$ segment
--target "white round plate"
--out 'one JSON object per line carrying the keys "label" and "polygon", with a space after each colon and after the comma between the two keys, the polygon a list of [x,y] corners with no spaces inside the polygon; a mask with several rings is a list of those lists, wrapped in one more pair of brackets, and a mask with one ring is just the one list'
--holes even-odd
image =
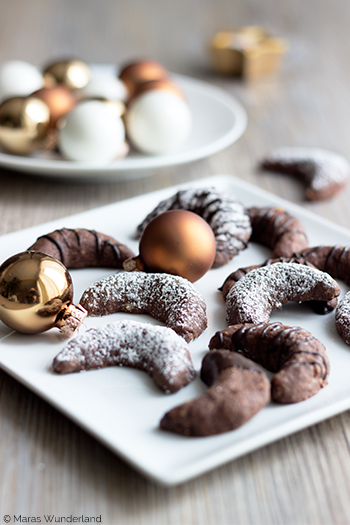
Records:
{"label": "white round plate", "polygon": [[100,164],[69,161],[62,159],[57,153],[45,152],[26,157],[0,153],[0,166],[6,168],[47,177],[63,177],[100,180],[122,180],[128,178],[139,178],[149,175],[152,169],[190,162],[209,156],[227,147],[236,141],[244,132],[247,122],[246,112],[236,99],[221,89],[202,81],[179,75],[174,75],[174,79],[182,89],[192,112],[193,120],[192,130],[185,144],[177,151],[167,155],[147,156],[132,151],[125,157],[107,164]]}

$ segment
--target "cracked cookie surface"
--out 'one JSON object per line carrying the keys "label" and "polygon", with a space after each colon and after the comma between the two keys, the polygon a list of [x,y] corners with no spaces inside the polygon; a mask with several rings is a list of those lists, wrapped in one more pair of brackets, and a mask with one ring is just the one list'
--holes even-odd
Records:
{"label": "cracked cookie surface", "polygon": [[271,312],[289,301],[329,301],[340,294],[340,287],[330,275],[315,268],[303,264],[278,262],[267,266],[260,267],[251,271],[242,277],[228,292],[226,296],[226,319],[228,324],[269,322]]}
{"label": "cracked cookie surface", "polygon": [[53,362],[53,368],[55,372],[62,374],[98,369],[113,366],[128,366],[147,372],[153,379],[159,388],[167,392],[175,392],[193,380],[195,376],[194,368],[186,342],[170,328],[132,321],[121,321],[104,325],[98,328],[92,328],[72,340],[68,344],[55,358]]}
{"label": "cracked cookie surface", "polygon": [[188,342],[197,337],[207,328],[206,304],[203,298],[191,282],[181,277],[163,273],[121,272],[96,282],[84,292],[79,302],[88,311],[88,315],[99,317],[117,312],[146,313],[160,321],[180,335]]}

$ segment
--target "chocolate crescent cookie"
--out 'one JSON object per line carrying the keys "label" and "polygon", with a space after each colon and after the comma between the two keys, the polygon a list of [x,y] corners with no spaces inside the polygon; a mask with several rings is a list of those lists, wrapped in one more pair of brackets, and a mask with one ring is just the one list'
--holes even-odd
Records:
{"label": "chocolate crescent cookie", "polygon": [[197,337],[207,328],[206,303],[192,283],[181,277],[163,273],[148,274],[143,272],[121,272],[96,282],[84,292],[79,303],[87,310],[89,315],[96,316],[102,316],[118,312],[141,313],[147,313],[171,328],[188,342]]}
{"label": "chocolate crescent cookie", "polygon": [[335,323],[336,329],[338,333],[342,338],[346,344],[350,345],[350,292],[348,292],[339,302],[336,309],[335,316]]}
{"label": "chocolate crescent cookie", "polygon": [[282,208],[274,207],[251,207],[246,210],[250,218],[252,227],[252,234],[250,241],[259,243],[273,250],[272,258],[283,257],[289,257],[294,253],[299,251],[308,246],[308,242],[303,225],[297,218],[291,215]]}
{"label": "chocolate crescent cookie", "polygon": [[299,259],[306,261],[322,271],[329,273],[334,278],[343,280],[350,287],[350,248],[347,246],[334,245],[336,246],[319,246],[307,248],[294,255]]}
{"label": "chocolate crescent cookie", "polygon": [[326,273],[312,267],[303,264],[278,262],[273,264],[255,269],[243,276],[229,291],[226,296],[226,318],[228,324],[269,322],[271,312],[289,301],[329,301],[340,294],[340,287],[333,278]]}
{"label": "chocolate crescent cookie", "polygon": [[[282,257],[274,259],[268,259],[263,263],[259,265],[254,265],[247,267],[240,268],[230,274],[226,279],[223,285],[219,289],[222,293],[225,300],[230,289],[245,275],[255,269],[265,266],[269,266],[277,262],[303,264],[312,267],[316,267],[301,256],[300,259],[297,254],[295,257],[285,258]],[[328,301],[307,301],[307,303],[313,310],[316,314],[325,314],[329,313],[335,309],[337,305],[337,298],[335,297]]]}
{"label": "chocolate crescent cookie", "polygon": [[249,217],[242,204],[236,201],[232,196],[221,193],[212,188],[190,189],[180,191],[171,197],[159,203],[157,207],[151,212],[137,228],[137,233],[140,236],[147,225],[151,220],[161,213],[171,210],[187,210],[195,213],[199,215],[209,224],[213,231],[216,241],[216,254],[212,268],[221,266],[227,263],[240,251],[246,248],[252,231]]}
{"label": "chocolate crescent cookie", "polygon": [[329,375],[330,366],[326,351],[322,343],[313,337],[311,333],[299,327],[292,327],[277,323],[262,323],[258,324],[240,324],[231,326],[224,330],[215,334],[210,341],[209,349],[223,348],[235,352],[239,352],[262,365],[268,370],[276,373],[272,380],[272,388],[271,395],[273,400],[279,403],[294,403],[302,401],[314,395],[322,388],[327,385],[327,379]]}
{"label": "chocolate crescent cookie", "polygon": [[39,237],[37,240],[28,250],[40,251],[54,257],[64,264],[69,269],[74,269],[90,267],[108,267],[121,269],[124,261],[135,254],[126,246],[117,241],[113,238],[93,230],[81,229],[69,229],[63,228]]}
{"label": "chocolate crescent cookie", "polygon": [[236,353],[232,353],[226,350],[216,350],[205,355],[202,363],[201,374],[201,379],[210,387],[205,393],[198,397],[174,408],[165,414],[160,423],[162,429],[177,433],[186,436],[208,436],[218,434],[236,429],[250,419],[270,401],[270,382],[262,369],[250,360]]}
{"label": "chocolate crescent cookie", "polygon": [[169,328],[132,321],[121,321],[90,329],[74,339],[54,358],[53,365],[54,371],[61,374],[97,369],[113,366],[128,366],[147,372],[153,379],[157,386],[166,392],[175,392],[189,383],[195,378],[195,372],[186,342]]}
{"label": "chocolate crescent cookie", "polygon": [[334,152],[318,148],[283,147],[275,150],[262,161],[261,167],[268,170],[283,173],[295,175],[303,179],[306,184],[306,198],[311,201],[330,198],[344,187],[349,177],[350,171],[350,166],[345,157]]}

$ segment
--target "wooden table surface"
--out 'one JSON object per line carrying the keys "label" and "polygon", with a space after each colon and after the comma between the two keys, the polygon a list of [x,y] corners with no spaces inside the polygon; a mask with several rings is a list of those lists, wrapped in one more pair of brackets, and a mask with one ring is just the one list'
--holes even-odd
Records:
{"label": "wooden table surface", "polygon": [[[170,70],[205,80],[223,88],[240,100],[248,113],[248,128],[240,140],[220,153],[187,165],[160,169],[146,178],[106,183],[76,183],[31,176],[0,169],[0,234],[6,233],[154,190],[216,174],[229,173],[275,193],[345,227],[350,227],[350,185],[332,200],[310,203],[304,201],[303,184],[292,178],[259,172],[257,162],[270,149],[279,146],[315,146],[334,150],[349,158],[350,88],[349,45],[350,4],[342,0],[264,0],[169,0],[130,0],[126,2],[107,0],[13,0],[0,3],[0,63],[9,59],[24,59],[41,67],[48,62],[66,56],[77,56],[91,63],[121,63],[141,57],[150,57],[160,61]],[[5,373],[0,370],[0,523],[4,515],[21,517],[23,523],[49,514],[59,516],[101,516],[103,524],[189,525],[278,524],[350,524],[350,415],[349,411],[256,451],[196,479],[174,488],[163,488],[145,479],[68,419]],[[290,49],[279,75],[248,83],[237,79],[221,78],[212,73],[207,51],[209,38],[219,29],[255,23],[264,25],[275,34],[289,39]]]}

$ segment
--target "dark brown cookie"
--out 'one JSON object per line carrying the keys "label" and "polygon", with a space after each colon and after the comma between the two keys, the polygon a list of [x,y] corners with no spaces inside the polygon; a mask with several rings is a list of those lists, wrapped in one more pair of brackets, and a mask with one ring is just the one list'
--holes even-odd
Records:
{"label": "dark brown cookie", "polygon": [[[222,293],[225,300],[230,290],[243,276],[252,271],[263,266],[269,266],[277,262],[302,264],[313,267],[315,266],[302,257],[296,256],[288,258],[284,258],[282,257],[274,259],[268,259],[263,263],[259,265],[254,265],[247,267],[240,268],[233,272],[228,276],[223,284],[219,289]],[[307,303],[313,310],[316,314],[325,314],[329,313],[335,309],[337,305],[337,298],[335,297],[328,301],[307,301]]]}
{"label": "dark brown cookie", "polygon": [[150,274],[142,272],[121,272],[96,282],[84,292],[79,303],[86,309],[91,316],[103,316],[117,312],[146,313],[167,325],[180,335],[188,342],[197,337],[204,331],[207,326],[206,305],[204,300],[192,283],[181,277],[163,273]]}
{"label": "dark brown cookie", "polygon": [[271,312],[289,301],[328,301],[340,295],[340,287],[333,278],[328,274],[310,266],[294,263],[277,262],[268,266],[264,266],[251,271],[241,278],[229,291],[226,296],[226,318],[229,325],[244,323],[252,323],[269,322]]}
{"label": "dark brown cookie", "polygon": [[193,380],[195,376],[195,372],[189,351],[186,342],[170,329],[165,327],[131,321],[121,321],[86,330],[88,331],[72,340],[55,358],[53,362],[54,371],[62,374],[103,368],[113,366],[128,366],[147,372],[161,389],[167,392],[175,392]]}
{"label": "dark brown cookie", "polygon": [[294,403],[302,401],[314,395],[327,384],[330,366],[326,351],[322,343],[313,337],[311,333],[299,327],[291,327],[278,323],[262,323],[258,324],[244,324],[234,325],[214,335],[209,344],[210,349],[222,348],[232,351],[240,352],[245,356],[256,361],[270,371],[276,373],[272,380],[272,399],[279,403]]}
{"label": "dark brown cookie", "polygon": [[63,228],[39,237],[37,240],[28,250],[40,251],[54,257],[64,264],[68,269],[75,269],[89,267],[108,267],[121,269],[124,261],[130,257],[134,257],[134,253],[126,246],[117,241],[113,238],[93,230],[81,229],[69,229]]}
{"label": "dark brown cookie", "polygon": [[283,257],[289,257],[294,253],[299,251],[308,246],[308,242],[304,228],[301,222],[296,218],[281,208],[275,207],[253,207],[246,209],[251,220],[252,230],[252,234],[250,241],[259,243],[273,250],[272,258]]}
{"label": "dark brown cookie", "polygon": [[283,147],[275,150],[262,161],[261,166],[264,169],[299,176],[306,184],[306,198],[311,201],[330,198],[344,187],[349,177],[350,171],[350,167],[348,161],[342,156],[334,152],[318,148]]}
{"label": "dark brown cookie", "polygon": [[346,344],[350,345],[350,292],[348,292],[339,302],[336,309],[335,316],[335,323],[336,329],[339,334],[342,338]]}
{"label": "dark brown cookie", "polygon": [[137,228],[137,233],[140,236],[147,225],[151,220],[161,213],[171,210],[187,210],[199,215],[209,224],[213,231],[216,241],[216,256],[213,264],[213,268],[221,266],[228,263],[238,252],[246,248],[249,239],[251,235],[251,226],[249,217],[242,204],[238,202],[231,196],[227,194],[221,193],[212,188],[202,188],[200,189],[190,189],[180,191],[171,197],[161,202],[144,220]]}
{"label": "dark brown cookie", "polygon": [[236,429],[250,419],[270,401],[270,382],[261,368],[250,360],[240,355],[224,350],[216,350],[205,355],[202,363],[201,374],[202,380],[210,387],[205,393],[198,397],[174,408],[165,414],[160,423],[160,428],[186,436],[208,436],[218,434]]}
{"label": "dark brown cookie", "polygon": [[320,270],[328,273],[335,279],[341,279],[350,287],[350,248],[347,246],[334,245],[336,246],[319,246],[307,248],[294,255],[298,258],[306,262],[310,263]]}

